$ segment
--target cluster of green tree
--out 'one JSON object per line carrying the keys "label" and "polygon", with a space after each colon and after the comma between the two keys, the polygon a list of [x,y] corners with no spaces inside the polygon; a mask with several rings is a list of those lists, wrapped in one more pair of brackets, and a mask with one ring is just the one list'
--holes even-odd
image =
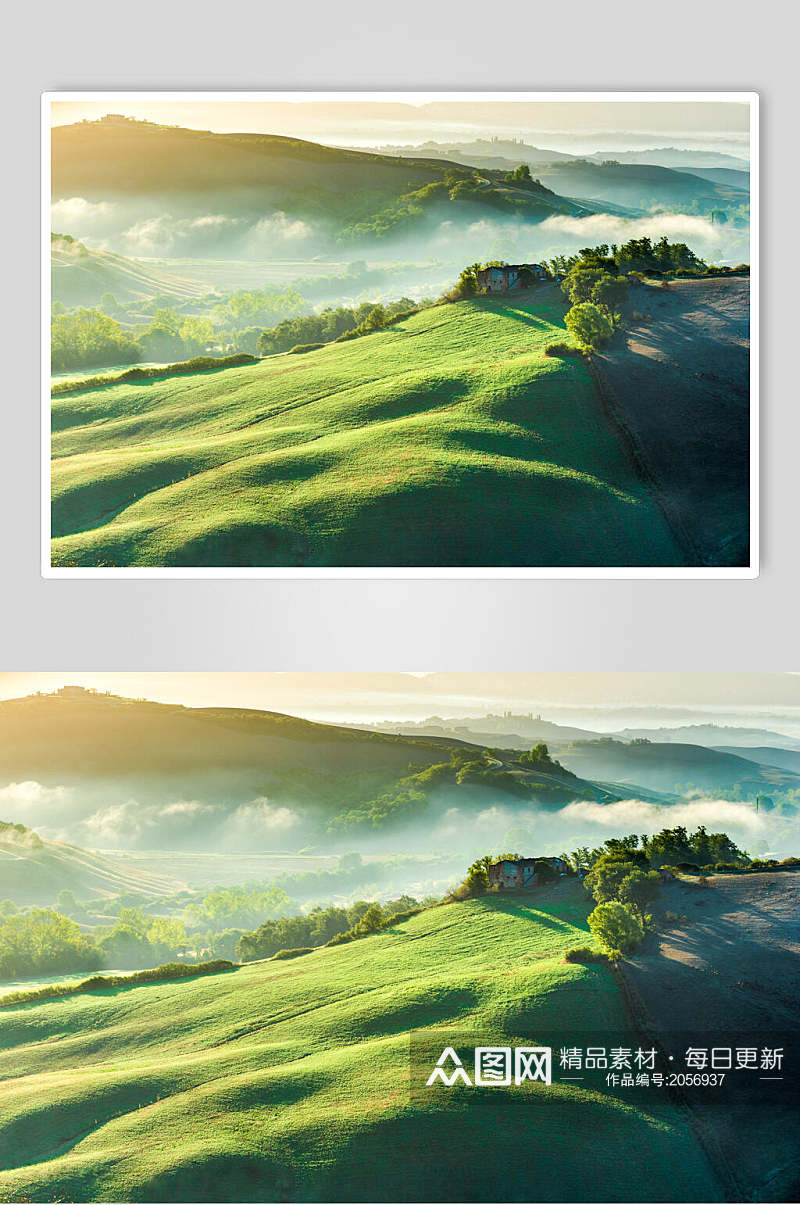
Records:
{"label": "cluster of green tree", "polygon": [[54,372],[148,360],[162,360],[193,355],[204,351],[214,338],[214,329],[209,319],[182,315],[173,308],[157,309],[149,326],[133,330],[123,327],[118,321],[100,310],[84,309],[54,316],[51,326],[51,368]]}
{"label": "cluster of green tree", "polygon": [[142,348],[132,335],[115,320],[97,310],[82,309],[77,312],[55,316],[51,325],[51,371],[67,371],[86,367],[135,362],[143,358]]}
{"label": "cluster of green tree", "polygon": [[134,969],[153,966],[161,961],[187,955],[189,940],[184,923],[176,918],[152,917],[141,908],[123,908],[113,926],[95,940],[102,957],[101,965],[125,969]]}
{"label": "cluster of green tree", "polygon": [[671,243],[665,235],[655,243],[647,236],[620,244],[601,244],[580,249],[576,254],[569,256],[556,256],[548,262],[553,276],[564,277],[576,266],[599,267],[611,275],[627,274],[633,272],[649,275],[686,272],[702,272],[709,266],[684,243]]}
{"label": "cluster of green tree", "polygon": [[196,928],[209,927],[215,932],[234,927],[252,928],[261,922],[293,910],[292,902],[285,890],[273,884],[263,887],[218,887],[187,907],[185,913],[187,923]]}
{"label": "cluster of green tree", "polygon": [[[338,236],[340,241],[350,242],[365,238],[384,238],[390,235],[400,234],[420,223],[434,207],[462,202],[478,203],[508,212],[532,215],[551,211],[551,207],[539,198],[555,195],[537,180],[532,179],[527,165],[523,164],[509,172],[482,172],[477,169],[455,168],[445,171],[443,179],[431,182],[402,194],[370,217],[347,225]],[[509,187],[529,193],[528,197],[509,194]]]}
{"label": "cluster of green tree", "polygon": [[423,306],[408,298],[404,297],[388,303],[365,302],[353,307],[328,307],[319,313],[284,320],[273,329],[260,332],[257,342],[257,350],[261,356],[288,351],[301,351],[312,350],[327,343],[350,340],[382,329],[418,311]]}
{"label": "cluster of green tree", "polygon": [[21,823],[0,822],[0,844],[23,844],[30,848],[42,848],[43,842],[37,833]]}
{"label": "cluster of green tree", "polygon": [[652,927],[652,918],[648,910],[661,890],[660,876],[639,859],[630,858],[630,852],[621,841],[618,848],[611,848],[596,860],[585,880],[585,885],[598,904],[587,918],[590,930],[608,956],[615,959],[634,950],[641,943],[647,929]]}
{"label": "cluster of green tree", "polygon": [[[519,775],[496,767],[494,754],[490,749],[477,759],[473,750],[457,748],[450,751],[449,761],[434,764],[422,770],[416,770],[397,780],[374,796],[352,807],[345,808],[329,822],[328,829],[332,832],[350,831],[354,829],[382,827],[423,811],[429,804],[431,791],[444,787],[480,787],[527,799],[546,797],[553,801],[568,796],[575,798],[575,790],[567,784],[531,782]],[[526,769],[539,770],[569,778],[575,777],[551,760],[545,746],[537,746],[538,750],[545,750],[545,755],[533,750],[528,756],[535,759],[544,756],[545,760],[522,763]]]}
{"label": "cluster of green tree", "polygon": [[746,866],[750,858],[724,833],[710,833],[701,825],[691,834],[683,825],[672,829],[663,829],[651,836],[632,834],[626,837],[609,839],[601,846],[593,849],[581,847],[564,856],[578,872],[587,873],[603,858],[614,857],[649,868],[676,867],[688,865],[711,869],[717,864]]}
{"label": "cluster of green tree", "polygon": [[518,760],[523,766],[529,766],[542,772],[557,773],[565,777],[572,778],[576,777],[572,772],[564,768],[561,763],[551,756],[546,743],[540,742],[528,750],[521,753]]}
{"label": "cluster of green tree", "polygon": [[419,907],[418,901],[409,896],[402,896],[381,905],[376,902],[358,901],[347,908],[336,906],[315,909],[303,916],[282,917],[264,922],[253,932],[242,935],[237,946],[237,954],[241,962],[270,957],[280,951],[316,948],[337,940],[347,940],[346,935],[375,930],[378,919],[382,922]]}
{"label": "cluster of green tree", "polygon": [[281,320],[299,315],[308,309],[308,303],[303,295],[294,288],[287,288],[282,290],[268,289],[239,290],[229,295],[215,309],[213,315],[215,322],[224,329],[239,330],[252,327],[273,327]]}
{"label": "cluster of green tree", "polygon": [[11,980],[68,972],[98,969],[103,964],[101,952],[93,941],[85,936],[76,922],[52,910],[37,909],[26,915],[7,915],[0,925],[0,979]]}

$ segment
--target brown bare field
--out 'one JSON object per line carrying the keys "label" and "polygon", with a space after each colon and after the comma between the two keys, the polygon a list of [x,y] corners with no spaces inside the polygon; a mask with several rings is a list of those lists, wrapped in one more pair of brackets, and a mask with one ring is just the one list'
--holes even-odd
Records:
{"label": "brown bare field", "polygon": [[800,1199],[800,1153],[797,1140],[798,1114],[797,1058],[800,1053],[800,872],[787,872],[711,877],[705,890],[690,879],[667,885],[658,906],[678,916],[678,921],[667,922],[643,954],[622,965],[621,974],[631,1008],[643,1031],[670,1048],[670,1036],[692,1034],[702,1046],[729,1045],[731,1035],[738,1035],[746,1046],[749,1035],[753,1045],[786,1045],[784,1069],[766,1073],[784,1077],[779,1080],[762,1080],[757,1072],[732,1072],[733,1076],[752,1076],[745,1091],[726,1088],[691,1093],[685,1101],[697,1133],[727,1187],[726,1200],[790,1202]]}
{"label": "brown bare field", "polygon": [[750,338],[749,277],[673,280],[664,285],[646,283],[631,292],[630,309],[637,315],[615,346],[592,358],[601,394],[628,437],[630,448],[684,549],[689,564],[712,566],[743,566],[749,564]]}

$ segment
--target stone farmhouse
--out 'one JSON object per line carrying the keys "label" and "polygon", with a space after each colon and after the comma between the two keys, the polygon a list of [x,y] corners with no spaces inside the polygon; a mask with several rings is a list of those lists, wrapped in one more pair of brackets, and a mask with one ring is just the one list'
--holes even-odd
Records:
{"label": "stone farmhouse", "polygon": [[[553,871],[560,877],[570,873],[570,868],[564,859],[557,857],[541,857],[539,858],[503,859],[491,864],[488,871],[490,887],[495,887],[500,890],[521,889],[539,885],[544,881],[551,881]],[[542,873],[543,865],[550,867],[550,872]]]}

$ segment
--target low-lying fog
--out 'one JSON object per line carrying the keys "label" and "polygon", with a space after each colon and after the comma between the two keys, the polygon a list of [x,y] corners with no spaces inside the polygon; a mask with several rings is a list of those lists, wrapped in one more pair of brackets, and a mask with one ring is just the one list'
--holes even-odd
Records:
{"label": "low-lying fog", "polygon": [[486,852],[518,851],[527,854],[559,853],[582,845],[597,846],[608,837],[636,833],[653,833],[665,827],[705,825],[711,831],[724,831],[749,853],[769,852],[781,857],[800,854],[798,821],[750,803],[700,796],[664,806],[634,798],[608,804],[579,800],[545,811],[524,801],[516,803],[480,790],[440,792],[411,824],[369,835],[362,832],[329,833],[322,815],[287,799],[255,795],[190,794],[163,787],[131,796],[110,785],[85,787],[51,786],[35,781],[11,784],[0,789],[0,818],[30,826],[44,838],[96,849],[206,851],[218,853],[299,852],[327,855],[357,850],[366,855],[393,854],[462,854],[465,860]]}
{"label": "low-lying fog", "polygon": [[[575,252],[588,245],[621,243],[644,235],[685,242],[707,262],[733,264],[749,261],[749,227],[712,221],[708,217],[686,213],[652,213],[639,217],[625,217],[606,212],[583,217],[555,215],[539,223],[498,216],[481,216],[456,222],[447,211],[433,212],[414,233],[403,238],[363,241],[337,241],[333,227],[292,216],[281,210],[265,213],[230,213],[222,206],[200,210],[176,207],[175,202],[156,199],[135,205],[73,197],[56,201],[52,207],[52,230],[74,236],[91,248],[109,250],[132,258],[301,261],[309,268],[300,275],[313,275],[314,259],[351,260],[357,258],[400,263],[438,261],[456,268],[477,260],[502,259],[511,262],[536,262]],[[401,283],[406,293],[415,286],[413,278]]]}

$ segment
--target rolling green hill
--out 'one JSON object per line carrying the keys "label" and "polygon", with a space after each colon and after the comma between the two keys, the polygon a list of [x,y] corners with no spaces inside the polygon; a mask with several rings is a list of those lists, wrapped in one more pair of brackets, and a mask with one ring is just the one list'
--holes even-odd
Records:
{"label": "rolling green hill", "polygon": [[419,1099],[409,1095],[409,1031],[460,1030],[508,1040],[556,1031],[573,1040],[577,1030],[603,1025],[630,1033],[608,968],[566,964],[563,951],[586,940],[586,894],[573,882],[555,890],[437,907],[370,938],[282,962],[261,962],[209,978],[113,989],[0,1010],[0,1075],[7,1077],[0,1100],[0,1197],[7,1200],[136,1201],[704,1201],[720,1199],[718,1184],[681,1111],[658,1092],[629,1102],[577,1084],[553,1084],[542,1103],[512,1098],[513,1089],[492,1087],[493,1100],[470,1093]]}
{"label": "rolling green hill", "polygon": [[682,564],[682,553],[652,497],[635,471],[619,431],[600,402],[582,361],[544,356],[547,343],[565,338],[562,300],[557,288],[545,286],[502,300],[485,298],[428,308],[378,333],[300,355],[285,353],[249,366],[212,373],[106,386],[53,399],[53,565],[65,566],[590,566]]}

